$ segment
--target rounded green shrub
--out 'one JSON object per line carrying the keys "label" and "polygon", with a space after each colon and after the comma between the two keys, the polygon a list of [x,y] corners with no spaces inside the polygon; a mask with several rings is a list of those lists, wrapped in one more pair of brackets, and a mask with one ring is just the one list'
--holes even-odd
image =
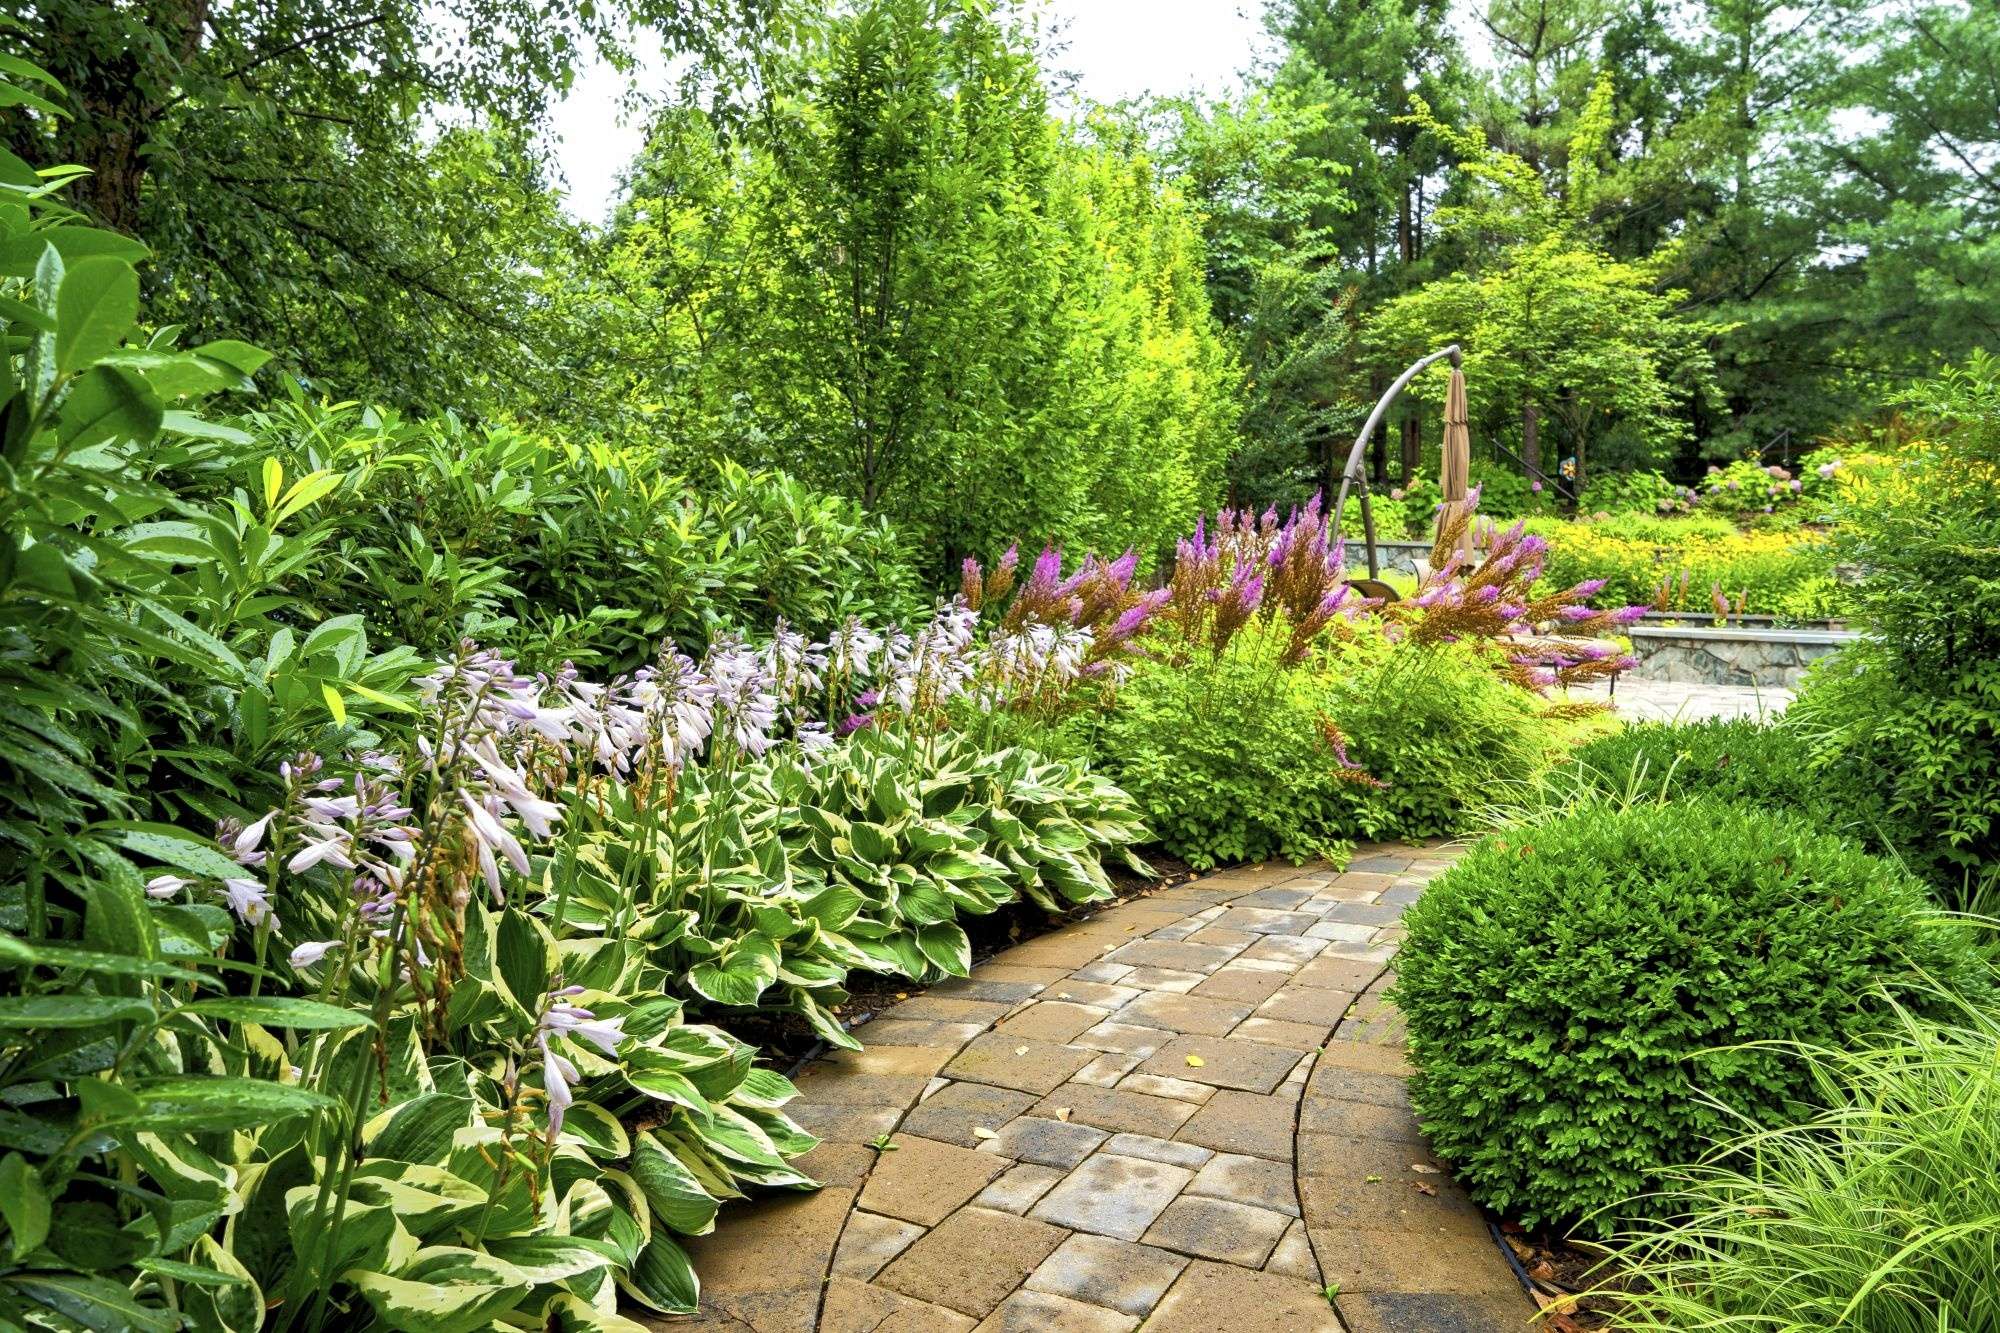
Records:
{"label": "rounded green shrub", "polygon": [[1576,750],[1572,762],[1554,775],[1551,785],[1558,798],[1591,792],[1614,796],[1686,798],[1708,796],[1727,801],[1810,814],[1831,821],[1837,813],[1811,771],[1812,749],[1806,736],[1782,720],[1772,725],[1755,720],[1711,718],[1694,721],[1643,723],[1588,741]]}
{"label": "rounded green shrub", "polygon": [[1730,1112],[1776,1122],[1807,1087],[1806,1070],[1777,1041],[1842,1048],[1883,1022],[1889,993],[1922,976],[1971,993],[1984,983],[1968,928],[1930,910],[1923,887],[1900,868],[1789,814],[1697,801],[1612,808],[1601,805],[1486,840],[1437,881],[1409,912],[1395,998],[1409,1020],[1414,1104],[1435,1148],[1478,1200],[1529,1226],[1576,1223],[1585,1234],[1602,1234],[1616,1219],[1601,1211],[1654,1189],[1665,1166],[1693,1159],[1738,1128]]}

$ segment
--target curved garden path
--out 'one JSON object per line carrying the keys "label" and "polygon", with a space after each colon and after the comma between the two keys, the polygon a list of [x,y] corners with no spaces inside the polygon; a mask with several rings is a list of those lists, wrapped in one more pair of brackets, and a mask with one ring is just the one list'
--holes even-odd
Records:
{"label": "curved garden path", "polygon": [[1401,934],[1398,916],[1453,854],[1449,847],[1362,847],[1346,869],[1273,865],[1228,870],[1112,906],[1087,919],[1012,949],[856,1029],[869,1049],[820,1060],[801,1075],[793,1117],[825,1141],[803,1164],[826,1184],[820,1192],[724,1208],[717,1232],[689,1244],[703,1281],[703,1314],[658,1325],[777,1333],[1126,1332],[1346,1330],[1350,1333],[1520,1330],[1533,1311],[1471,1204],[1429,1157],[1407,1102],[1401,1019],[1380,996]]}

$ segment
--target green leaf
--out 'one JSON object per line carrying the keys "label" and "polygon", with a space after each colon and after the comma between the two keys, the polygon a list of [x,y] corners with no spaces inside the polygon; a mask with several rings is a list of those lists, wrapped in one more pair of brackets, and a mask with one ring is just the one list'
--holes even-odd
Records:
{"label": "green leaf", "polygon": [[331,1097],[299,1087],[248,1078],[212,1076],[164,1079],[135,1089],[139,1108],[129,1119],[152,1131],[179,1129],[201,1132],[254,1128],[291,1117],[339,1110],[340,1104]]}
{"label": "green leaf", "polygon": [[69,373],[95,361],[100,356],[117,348],[136,320],[138,305],[138,279],[133,267],[124,260],[102,255],[82,258],[67,266],[58,294],[55,351],[58,373]]}
{"label": "green leaf", "polygon": [[964,976],[969,973],[971,964],[970,942],[963,929],[953,922],[919,926],[916,931],[918,946],[926,957],[940,969],[953,976]]}
{"label": "green leaf", "polygon": [[242,868],[219,850],[213,840],[201,837],[171,825],[131,821],[106,821],[92,826],[92,831],[104,832],[110,841],[130,851],[191,874],[218,879],[242,874]]}
{"label": "green leaf", "polygon": [[527,1014],[539,1016],[547,1002],[556,952],[554,938],[538,920],[520,909],[510,907],[500,915],[495,932],[495,967],[508,992]]}
{"label": "green leaf", "polygon": [[33,965],[115,975],[158,978],[201,983],[211,982],[204,974],[168,963],[152,961],[127,955],[81,948],[61,943],[32,944],[7,934],[0,934],[0,966],[20,966]]}
{"label": "green leaf", "polygon": [[349,1271],[343,1276],[359,1290],[387,1326],[405,1333],[470,1333],[487,1328],[527,1296],[530,1284],[524,1275],[498,1260],[476,1252],[430,1247],[423,1252],[424,1259],[407,1270],[412,1276],[398,1278],[375,1272]]}
{"label": "green leaf", "polygon": [[673,1314],[698,1313],[700,1285],[692,1264],[684,1250],[666,1235],[657,1233],[641,1253],[629,1273],[619,1280],[619,1286],[636,1300],[657,1312]]}
{"label": "green leaf", "polygon": [[147,1022],[154,1017],[151,1003],[141,998],[82,995],[0,996],[0,1029],[75,1029],[126,1021]]}
{"label": "green leaf", "polygon": [[751,933],[731,947],[719,961],[698,964],[689,971],[687,984],[699,994],[720,1004],[745,1007],[754,1006],[763,992],[777,977],[780,954],[777,944],[761,934]]}
{"label": "green leaf", "polygon": [[17,1261],[41,1245],[49,1233],[52,1209],[39,1173],[19,1153],[9,1153],[0,1163],[0,1218],[4,1218],[11,1232],[12,1257]]}
{"label": "green leaf", "polygon": [[446,1159],[456,1132],[473,1122],[473,1100],[462,1093],[435,1092],[423,1094],[386,1111],[370,1120],[363,1133],[371,1156],[413,1163],[432,1163]]}
{"label": "green leaf", "polygon": [[74,453],[111,439],[148,442],[160,431],[164,411],[156,395],[141,377],[126,369],[96,364],[83,372],[72,383],[57,415],[56,436],[65,450]]}
{"label": "green leaf", "polygon": [[74,1274],[48,1273],[16,1273],[0,1280],[20,1295],[96,1333],[173,1333],[182,1326],[179,1318],[171,1312],[141,1304],[125,1285],[105,1278]]}
{"label": "green leaf", "polygon": [[712,1230],[720,1202],[708,1193],[674,1154],[649,1131],[638,1134],[628,1171],[646,1195],[657,1219],[678,1233],[693,1235],[705,1234]]}
{"label": "green leaf", "polygon": [[321,1002],[281,996],[231,996],[196,1001],[182,1005],[176,1012],[192,1013],[243,1023],[252,1023],[303,1030],[340,1030],[368,1027],[372,1021],[367,1015]]}

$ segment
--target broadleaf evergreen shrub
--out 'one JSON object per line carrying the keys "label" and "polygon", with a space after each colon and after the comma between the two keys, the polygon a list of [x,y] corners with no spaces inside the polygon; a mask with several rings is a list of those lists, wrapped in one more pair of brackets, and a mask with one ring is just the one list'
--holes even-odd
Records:
{"label": "broadleaf evergreen shrub", "polygon": [[1726,802],[1794,812],[1841,826],[1830,801],[1810,769],[1811,748],[1798,729],[1779,722],[1715,718],[1684,722],[1635,724],[1580,745],[1569,762],[1552,775],[1551,787],[1559,799],[1593,793],[1614,799],[1711,798]]}
{"label": "broadleaf evergreen shrub", "polygon": [[1775,1041],[1845,1046],[1884,1024],[1889,991],[1922,976],[1972,995],[1985,985],[1968,928],[1931,910],[1921,885],[1900,868],[1796,816],[1696,801],[1616,807],[1598,804],[1486,839],[1437,880],[1403,919],[1408,930],[1394,995],[1410,1024],[1414,1104],[1433,1145],[1476,1199],[1524,1225],[1575,1225],[1602,1234],[1616,1219],[1601,1212],[1635,1198],[1641,1212],[1664,1164],[1692,1160],[1732,1127],[1728,1113],[1694,1095],[1701,1088],[1751,1117],[1780,1118],[1808,1085],[1806,1072]]}
{"label": "broadleaf evergreen shrub", "polygon": [[1872,638],[1814,666],[1793,709],[1795,721],[1813,736],[1816,763],[1835,801],[1853,808],[1881,829],[1883,838],[1959,905],[1978,901],[2000,885],[2000,359],[1980,354],[1913,391],[1909,405],[1925,436],[1896,453],[1893,471],[1840,487],[1834,508],[1838,556],[1865,570],[1855,609]]}

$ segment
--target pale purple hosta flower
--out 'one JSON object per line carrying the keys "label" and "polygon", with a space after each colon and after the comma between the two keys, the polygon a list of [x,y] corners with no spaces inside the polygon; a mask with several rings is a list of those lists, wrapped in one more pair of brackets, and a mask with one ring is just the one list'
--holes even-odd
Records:
{"label": "pale purple hosta flower", "polygon": [[[967,689],[975,673],[970,652],[977,624],[977,615],[959,598],[939,608],[929,623],[910,641],[907,651],[893,659],[881,692],[882,698],[907,715],[928,714]],[[1042,578],[1044,561],[1038,561],[1035,579]]]}
{"label": "pale purple hosta flower", "polygon": [[268,927],[275,930],[280,923],[269,901],[265,885],[259,881],[245,877],[232,877],[224,880],[221,891],[230,909],[242,922],[255,928]]}
{"label": "pale purple hosta flower", "polygon": [[549,687],[566,702],[571,719],[573,743],[581,746],[601,769],[623,776],[630,772],[632,755],[646,743],[647,721],[643,704],[634,695],[634,677],[620,677],[608,685],[582,680],[571,663],[565,662]]}
{"label": "pale purple hosta flower", "polygon": [[146,882],[144,891],[148,897],[157,900],[166,900],[175,897],[184,888],[188,887],[193,881],[170,873],[163,873]]}
{"label": "pale purple hosta flower", "polygon": [[269,827],[281,811],[274,809],[248,825],[241,825],[233,820],[219,821],[217,827],[217,837],[225,853],[240,864],[247,866],[261,866],[267,857],[260,849]]}
{"label": "pale purple hosta flower", "polygon": [[664,649],[655,663],[635,674],[629,693],[646,718],[647,743],[656,761],[672,769],[685,765],[701,753],[714,729],[716,688],[703,674],[699,665],[671,646]]}
{"label": "pale purple hosta flower", "polygon": [[884,636],[864,624],[856,616],[849,616],[844,623],[830,635],[823,650],[827,680],[845,683],[868,678],[878,653],[886,646]]}
{"label": "pale purple hosta flower", "polygon": [[562,1037],[590,1042],[608,1057],[616,1058],[618,1045],[626,1038],[622,1030],[623,1017],[601,1021],[591,1011],[563,1002],[583,992],[581,987],[567,987],[550,992],[547,1004],[539,1021],[535,1038],[543,1057],[544,1084],[547,1097],[551,1137],[559,1132],[567,1109],[574,1102],[573,1085],[581,1079],[575,1065],[555,1050],[553,1040]]}
{"label": "pale purple hosta flower", "polygon": [[503,854],[511,866],[524,877],[531,873],[530,863],[522,845],[497,817],[492,806],[498,804],[497,799],[488,795],[483,802],[467,790],[458,793],[466,812],[465,829],[474,846],[478,864],[496,906],[504,903],[503,885],[495,853]]}
{"label": "pale purple hosta flower", "polygon": [[824,755],[836,745],[835,736],[823,722],[811,721],[799,724],[795,729],[794,738],[798,746],[802,760],[809,764],[817,757]]}
{"label": "pale purple hosta flower", "polygon": [[341,941],[337,940],[306,941],[294,948],[289,955],[289,963],[295,969],[303,970],[320,962],[328,952],[340,947]]}
{"label": "pale purple hosta flower", "polygon": [[575,1066],[553,1049],[544,1034],[538,1037],[542,1058],[550,1138],[560,1133],[567,1109],[574,1101],[572,1087],[581,1077]]}
{"label": "pale purple hosta flower", "polygon": [[733,636],[722,636],[711,643],[703,668],[714,689],[714,735],[728,739],[740,752],[755,757],[763,754],[773,745],[773,732],[777,724],[779,703],[763,659]]}
{"label": "pale purple hosta flower", "polygon": [[781,707],[789,710],[796,709],[804,699],[819,689],[827,659],[823,648],[816,644],[809,644],[804,635],[794,630],[781,617],[761,654],[770,689]]}

